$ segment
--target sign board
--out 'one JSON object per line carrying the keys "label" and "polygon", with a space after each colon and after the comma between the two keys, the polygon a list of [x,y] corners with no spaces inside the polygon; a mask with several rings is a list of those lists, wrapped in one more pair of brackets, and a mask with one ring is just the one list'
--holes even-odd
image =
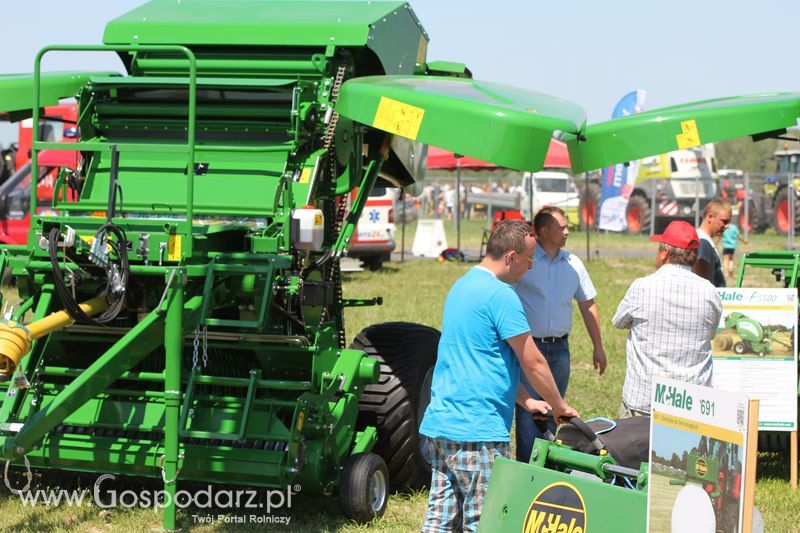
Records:
{"label": "sign board", "polygon": [[434,258],[438,258],[441,252],[448,247],[442,219],[419,219],[418,221],[411,253],[416,256]]}
{"label": "sign board", "polygon": [[723,303],[723,311],[716,335],[712,342],[713,370],[713,384],[715,388],[742,393],[760,400],[759,417],[759,429],[773,431],[797,431],[797,293],[795,289],[737,288],[720,288],[719,293]]}
{"label": "sign board", "polygon": [[655,533],[679,531],[713,533],[720,530],[730,533],[741,532],[746,477],[749,473],[746,460],[747,454],[749,403],[745,395],[696,385],[656,376],[653,383],[648,498],[648,532]]}

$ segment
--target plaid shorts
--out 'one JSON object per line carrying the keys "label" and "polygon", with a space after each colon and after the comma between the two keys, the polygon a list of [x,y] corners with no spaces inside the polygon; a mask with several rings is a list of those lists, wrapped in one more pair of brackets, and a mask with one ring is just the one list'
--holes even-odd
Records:
{"label": "plaid shorts", "polygon": [[506,442],[455,442],[443,439],[429,439],[431,444],[432,472],[428,513],[422,529],[422,533],[454,532],[452,531],[476,532],[482,510],[485,495],[495,458],[501,455],[510,459],[510,444]]}

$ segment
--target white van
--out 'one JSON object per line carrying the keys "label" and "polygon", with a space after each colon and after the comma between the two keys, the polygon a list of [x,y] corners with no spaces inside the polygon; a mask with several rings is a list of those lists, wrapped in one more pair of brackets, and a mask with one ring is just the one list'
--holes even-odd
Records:
{"label": "white van", "polygon": [[395,190],[382,187],[374,187],[367,200],[359,220],[348,250],[348,256],[360,259],[363,266],[371,270],[379,270],[385,261],[390,261],[391,253],[395,248]]}
{"label": "white van", "polygon": [[[579,203],[579,193],[570,175],[560,171],[545,170],[531,174],[527,171],[523,176],[520,207],[524,218],[531,221],[531,204],[535,215],[544,205],[551,205],[559,207],[564,210],[570,223],[577,224],[577,215]],[[531,176],[533,180],[533,196],[532,201],[529,195]]]}

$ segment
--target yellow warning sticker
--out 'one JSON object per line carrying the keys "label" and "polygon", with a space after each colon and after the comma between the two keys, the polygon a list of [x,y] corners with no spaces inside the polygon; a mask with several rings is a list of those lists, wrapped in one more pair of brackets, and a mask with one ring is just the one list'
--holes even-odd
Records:
{"label": "yellow warning sticker", "polygon": [[382,97],[378,106],[373,123],[373,127],[387,132],[396,134],[409,139],[416,140],[424,115],[425,111],[424,109],[400,102],[386,97]]}
{"label": "yellow warning sticker", "polygon": [[[95,236],[91,235],[89,236],[79,236],[81,240],[83,240],[87,245],[91,246],[95,240]],[[113,250],[110,243],[106,243],[106,249],[108,252],[112,252]]]}
{"label": "yellow warning sticker", "polygon": [[682,121],[681,124],[682,133],[676,135],[677,143],[679,149],[686,149],[701,145],[699,133],[696,122],[693,118],[692,120]]}
{"label": "yellow warning sticker", "polygon": [[322,214],[315,214],[314,221],[314,227],[318,227],[323,225],[323,218]]}
{"label": "yellow warning sticker", "polygon": [[298,416],[297,421],[297,431],[301,433],[302,429],[304,421],[304,413],[305,412],[301,411]]}
{"label": "yellow warning sticker", "polygon": [[304,184],[309,182],[311,177],[312,169],[311,167],[307,167],[302,170],[300,175],[299,182]]}
{"label": "yellow warning sticker", "polygon": [[182,237],[179,235],[170,235],[168,239],[167,256],[168,261],[181,261],[181,245]]}

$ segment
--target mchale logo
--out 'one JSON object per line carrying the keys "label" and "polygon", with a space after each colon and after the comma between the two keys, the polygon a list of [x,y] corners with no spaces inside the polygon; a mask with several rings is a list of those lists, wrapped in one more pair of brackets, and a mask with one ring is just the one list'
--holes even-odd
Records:
{"label": "mchale logo", "polygon": [[563,482],[558,482],[545,487],[533,500],[523,523],[522,533],[585,533],[587,521],[585,503],[581,495],[574,486]]}

